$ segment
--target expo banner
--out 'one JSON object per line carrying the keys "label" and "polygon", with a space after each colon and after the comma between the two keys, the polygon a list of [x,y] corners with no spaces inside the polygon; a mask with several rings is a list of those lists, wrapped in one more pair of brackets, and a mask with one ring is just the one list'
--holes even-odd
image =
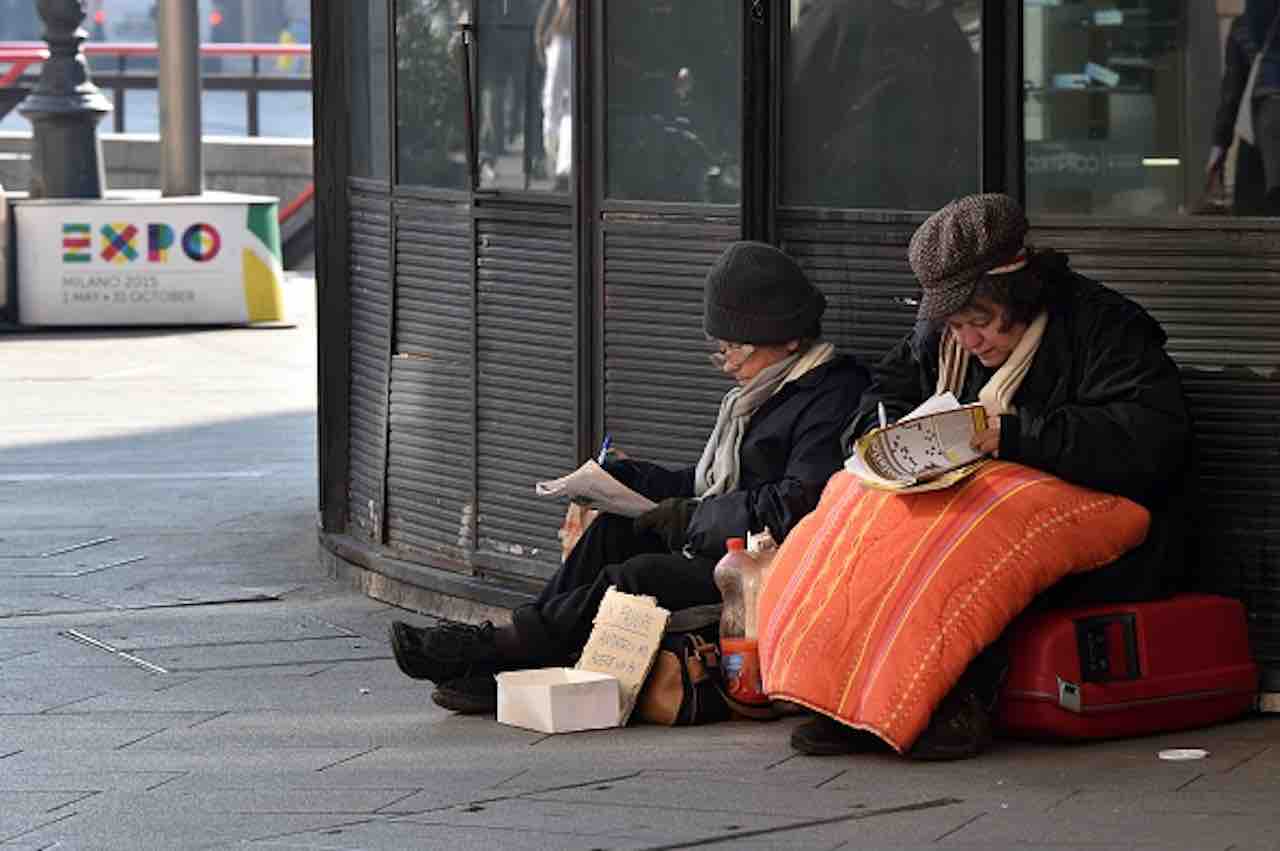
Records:
{"label": "expo banner", "polygon": [[19,324],[27,325],[241,324],[284,320],[283,281],[276,199],[216,192],[189,198],[161,198],[154,193],[97,200],[61,199],[27,200],[14,203]]}

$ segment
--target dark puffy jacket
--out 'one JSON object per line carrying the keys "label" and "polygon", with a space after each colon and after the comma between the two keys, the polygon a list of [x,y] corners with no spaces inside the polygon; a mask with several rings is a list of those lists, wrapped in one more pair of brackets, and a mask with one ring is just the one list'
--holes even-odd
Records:
{"label": "dark puffy jacket", "polygon": [[[1225,149],[1231,145],[1235,137],[1235,125],[1239,108],[1253,63],[1265,40],[1265,30],[1261,36],[1254,36],[1249,15],[1241,15],[1232,22],[1224,48],[1223,68],[1218,105],[1213,124],[1213,143]],[[1280,38],[1274,40],[1262,64],[1254,93],[1259,95],[1280,90]]]}
{"label": "dark puffy jacket", "polygon": [[[1247,21],[1248,33],[1253,46],[1247,57],[1251,63],[1259,50],[1264,46],[1280,12],[1280,0],[1247,0],[1245,12],[1242,17]],[[1274,91],[1280,88],[1280,37],[1273,38],[1262,60],[1257,83],[1258,87]]]}
{"label": "dark puffy jacket", "polygon": [[[769,528],[780,543],[802,517],[814,509],[827,480],[844,463],[839,437],[869,382],[869,372],[850,356],[839,356],[785,385],[753,414],[740,448],[741,475],[736,491],[702,500],[692,518],[687,537],[692,551],[714,558],[724,553],[724,540]],[[609,473],[655,501],[674,496],[694,496],[694,467],[673,470],[653,463],[629,460],[607,462]]]}
{"label": "dark puffy jacket", "polygon": [[[1067,580],[1051,593],[1053,604],[1144,599],[1162,595],[1183,578],[1184,532],[1191,427],[1178,369],[1163,348],[1167,337],[1158,323],[1133,301],[1069,269],[1066,255],[1044,251],[1033,262],[1047,284],[1049,320],[1040,346],[1013,401],[1018,414],[1002,416],[999,457],[1050,472],[1066,481],[1133,499],[1153,512],[1147,542],[1112,565]],[[920,340],[914,335],[901,342],[876,368],[874,381],[845,437],[860,436],[876,423],[876,403],[883,401],[892,420],[898,418],[932,394],[936,388],[940,330]],[[972,401],[994,371],[972,359],[960,401]]]}

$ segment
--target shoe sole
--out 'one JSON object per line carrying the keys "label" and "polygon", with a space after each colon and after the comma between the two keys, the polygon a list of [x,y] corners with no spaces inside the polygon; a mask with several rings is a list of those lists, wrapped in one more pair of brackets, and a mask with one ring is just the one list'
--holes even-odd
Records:
{"label": "shoe sole", "polygon": [[869,732],[850,739],[813,740],[793,735],[790,740],[791,747],[802,754],[813,756],[827,756],[856,755],[873,753],[882,748],[884,744]]}
{"label": "shoe sole", "polygon": [[459,714],[470,715],[496,715],[496,696],[491,699],[487,699],[446,689],[438,688],[431,695],[432,700],[436,705]]}
{"label": "shoe sole", "polygon": [[913,761],[934,762],[955,761],[977,757],[984,749],[965,746],[952,749],[943,749],[919,753],[908,751],[906,756]]}

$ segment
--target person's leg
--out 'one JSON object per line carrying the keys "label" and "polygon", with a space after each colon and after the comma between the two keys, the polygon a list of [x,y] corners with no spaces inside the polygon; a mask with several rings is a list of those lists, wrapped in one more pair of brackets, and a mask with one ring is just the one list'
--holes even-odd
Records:
{"label": "person's leg", "polygon": [[1265,177],[1262,157],[1258,147],[1240,141],[1236,161],[1233,201],[1233,214],[1237,216],[1258,216],[1265,215]]}
{"label": "person's leg", "polygon": [[656,597],[658,605],[673,611],[693,606],[719,602],[720,596],[713,577],[715,560],[698,557],[692,558],[665,552],[651,552],[633,556],[620,563],[608,562],[590,583],[583,582],[572,588],[565,586],[559,594],[543,594],[537,602],[514,610],[512,627],[520,646],[527,648],[540,660],[567,662],[573,658],[586,642],[597,610],[608,588],[615,585],[622,592]]}
{"label": "person's leg", "polygon": [[[991,714],[1008,669],[1009,659],[1004,639],[998,639],[971,662],[959,681],[934,711],[928,727],[905,755],[916,760],[952,760],[976,756],[988,747],[992,740]],[[850,727],[823,714],[794,728],[791,738],[791,746],[804,754],[818,756],[872,752],[884,749],[885,745],[875,734]]]}
{"label": "person's leg", "polygon": [[533,606],[541,606],[554,599],[585,585],[590,585],[607,565],[622,563],[635,556],[646,553],[667,553],[665,545],[656,535],[635,530],[633,519],[605,513],[599,515],[587,528],[562,565],[546,582]]}
{"label": "person's leg", "polygon": [[1280,216],[1280,97],[1268,96],[1259,100],[1255,107],[1255,128],[1258,146],[1263,164],[1265,194],[1263,214],[1271,217]]}
{"label": "person's leg", "polygon": [[[483,677],[502,669],[512,669],[556,661],[548,641],[526,644],[512,627],[497,627],[487,622],[477,626],[446,621],[424,630],[396,620],[390,627],[390,641],[398,665],[407,676],[440,683],[479,675]],[[548,581],[537,601],[523,608],[536,610],[548,605],[555,609],[559,601],[596,582],[607,564],[624,561],[635,554],[666,550],[657,536],[637,532],[631,519],[603,513],[591,524],[562,566]]]}
{"label": "person's leg", "polygon": [[[554,595],[543,595],[539,602],[515,610],[512,627],[499,628],[494,635],[496,657],[494,671],[538,664],[568,664],[586,643],[601,601],[611,585],[626,593],[654,596],[660,605],[673,611],[694,606],[719,602],[720,596],[713,579],[715,561],[703,558],[689,559],[680,554],[650,553],[635,556],[619,564],[609,564],[596,573],[594,580]],[[496,712],[497,696],[496,682],[491,672],[441,682],[431,697],[436,704],[460,713],[476,714]],[[570,588],[570,582],[556,583],[557,587]],[[578,570],[577,577],[583,579],[586,571]],[[530,660],[518,665],[515,659]]]}
{"label": "person's leg", "polygon": [[976,756],[990,746],[993,740],[993,711],[1009,667],[1009,656],[1006,641],[1001,637],[972,660],[959,681],[935,709],[928,726],[906,755],[913,759],[929,761],[955,760]]}

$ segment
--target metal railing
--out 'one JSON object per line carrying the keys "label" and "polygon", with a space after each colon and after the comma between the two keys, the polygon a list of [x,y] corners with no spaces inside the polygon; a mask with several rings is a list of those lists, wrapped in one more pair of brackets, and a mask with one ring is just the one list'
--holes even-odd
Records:
{"label": "metal railing", "polygon": [[[246,96],[246,123],[248,136],[258,136],[260,127],[260,94],[264,92],[311,92],[310,44],[242,43],[206,43],[199,48],[204,59],[248,58],[249,74],[206,72],[202,74],[202,87],[208,91],[243,91]],[[154,69],[129,68],[130,59],[158,56],[158,46],[153,43],[128,43],[86,42],[82,48],[91,61],[101,57],[115,60],[108,68],[100,62],[92,62],[92,80],[105,93],[110,92],[114,102],[113,131],[119,133],[126,132],[125,109],[127,94],[129,90],[156,90],[157,75]],[[0,42],[0,89],[18,86],[33,86],[38,80],[36,67],[48,57],[48,48],[41,42]],[[262,61],[263,57],[294,60],[306,70],[306,74],[263,74]]]}

